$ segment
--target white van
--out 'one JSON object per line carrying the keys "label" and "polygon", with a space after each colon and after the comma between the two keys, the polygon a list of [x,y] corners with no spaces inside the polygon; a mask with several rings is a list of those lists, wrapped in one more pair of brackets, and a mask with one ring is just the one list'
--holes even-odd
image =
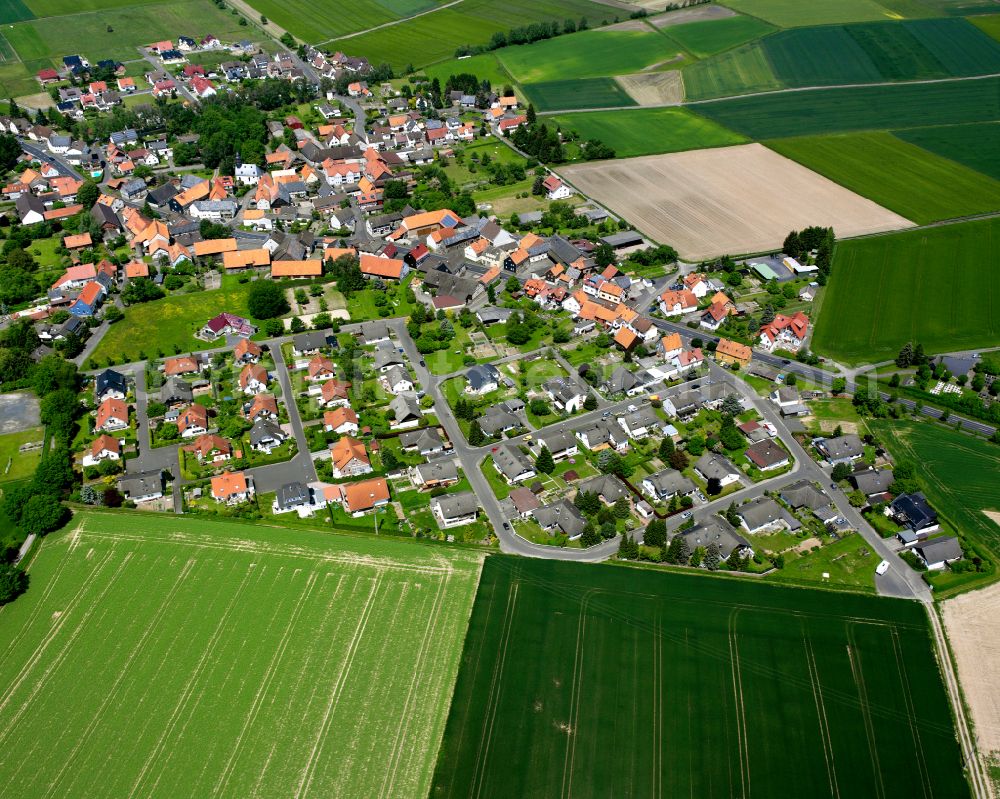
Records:
{"label": "white van", "polygon": [[882,560],[879,564],[876,569],[876,574],[880,576],[885,574],[888,570],[890,565],[887,560]]}

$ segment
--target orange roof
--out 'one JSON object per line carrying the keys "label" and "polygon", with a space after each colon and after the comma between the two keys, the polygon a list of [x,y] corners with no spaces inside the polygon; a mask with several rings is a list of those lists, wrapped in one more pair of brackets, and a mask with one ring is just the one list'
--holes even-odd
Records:
{"label": "orange roof", "polygon": [[349,396],[348,392],[352,384],[348,381],[341,381],[334,378],[323,383],[321,387],[321,395],[325,403],[337,398],[345,399]]}
{"label": "orange roof", "polygon": [[336,260],[344,256],[350,256],[355,257],[357,253],[356,249],[353,247],[344,248],[332,246],[327,246],[324,251],[324,260]]}
{"label": "orange roof", "polygon": [[198,372],[198,365],[195,359],[190,356],[181,356],[167,359],[165,363],[165,376],[172,376],[180,374]]}
{"label": "orange roof", "polygon": [[241,358],[245,355],[249,354],[255,357],[260,357],[263,353],[261,347],[249,339],[245,338],[241,338],[234,348],[234,354],[236,358]]}
{"label": "orange roof", "polygon": [[638,336],[632,331],[627,328],[621,327],[614,336],[614,342],[623,348],[623,349],[628,350],[634,345],[638,338]]}
{"label": "orange roof", "polygon": [[246,388],[250,381],[254,379],[258,382],[265,385],[269,382],[266,368],[260,364],[247,364],[241,371],[238,380],[241,387]]}
{"label": "orange roof", "polygon": [[667,290],[660,295],[660,298],[668,308],[672,308],[678,304],[682,309],[687,308],[694,308],[698,306],[697,297],[691,292],[687,290]]}
{"label": "orange roof", "polygon": [[244,472],[227,472],[212,478],[211,485],[212,497],[224,500],[233,495],[237,494],[246,493],[248,489],[248,484]]}
{"label": "orange roof", "polygon": [[185,207],[195,201],[203,199],[209,196],[211,188],[210,182],[205,180],[177,194],[174,199],[181,207]]}
{"label": "orange roof", "polygon": [[223,252],[223,265],[225,269],[237,269],[255,266],[266,266],[270,264],[270,252],[264,248],[259,249],[239,250],[234,250]]}
{"label": "orange roof", "polygon": [[125,265],[125,274],[127,278],[149,277],[149,266],[145,263],[141,261],[132,261]]}
{"label": "orange roof", "polygon": [[362,441],[345,436],[333,444],[330,448],[332,463],[338,470],[342,470],[349,465],[351,461],[356,459],[366,464],[370,464],[370,460],[364,445]]}
{"label": "orange roof", "polygon": [[228,440],[216,434],[205,433],[199,436],[194,443],[187,445],[182,448],[186,451],[196,453],[202,457],[214,450],[227,455],[232,452],[232,446]]}
{"label": "orange roof", "polygon": [[278,416],[278,407],[276,398],[273,395],[261,393],[256,395],[253,400],[250,407],[246,413],[247,417],[253,419],[258,413],[266,411],[275,416]]}
{"label": "orange roof", "polygon": [[118,454],[121,452],[121,444],[120,440],[112,436],[106,434],[102,434],[91,444],[91,456],[96,457],[102,452],[106,450]]}
{"label": "orange roof", "polygon": [[718,291],[711,297],[710,302],[711,304],[720,303],[724,305],[733,303],[732,301],[723,291]]}
{"label": "orange roof", "polygon": [[402,221],[403,227],[407,230],[414,230],[436,225],[437,226],[444,226],[460,219],[459,215],[448,209],[440,209],[440,210],[421,213],[405,217]]}
{"label": "orange roof", "polygon": [[192,404],[185,409],[178,419],[178,429],[183,433],[187,428],[195,426],[203,428],[208,428],[208,416],[207,409],[199,404]]}
{"label": "orange roof", "polygon": [[368,510],[381,503],[387,502],[390,496],[387,481],[383,478],[377,478],[340,486],[345,507],[352,512]]}
{"label": "orange roof", "polygon": [[114,418],[119,419],[127,423],[129,418],[128,407],[124,400],[113,398],[108,398],[103,401],[97,409],[96,428],[100,429],[106,424],[109,419]]}
{"label": "orange roof", "polygon": [[682,347],[682,343],[680,335],[676,332],[665,336],[661,340],[661,346],[665,352],[669,352],[681,349]]}
{"label": "orange roof", "polygon": [[103,289],[102,285],[95,281],[91,281],[84,286],[77,299],[88,305],[92,306],[102,293]]}
{"label": "orange roof", "polygon": [[364,274],[382,277],[397,279],[401,277],[404,266],[404,261],[390,258],[383,258],[365,253],[360,255],[360,271]]}
{"label": "orange roof", "polygon": [[310,377],[313,377],[324,372],[332,374],[334,371],[334,364],[330,359],[322,355],[316,354],[309,362],[307,366],[307,372]]}
{"label": "orange roof", "polygon": [[357,415],[353,409],[344,405],[333,410],[324,412],[323,420],[325,426],[329,426],[331,429],[335,429],[346,423],[358,424],[358,419]]}
{"label": "orange roof", "polygon": [[252,208],[244,211],[244,220],[255,220],[264,218],[265,213],[263,210],[259,209]]}
{"label": "orange roof", "polygon": [[489,284],[499,276],[501,271],[499,267],[493,267],[484,274],[479,280],[479,282],[485,284]]}
{"label": "orange roof", "polygon": [[211,239],[193,243],[195,256],[210,256],[237,251],[237,243],[235,238],[227,238],[223,239]]}
{"label": "orange roof", "polygon": [[752,351],[750,347],[728,339],[720,338],[716,350],[716,355],[720,354],[742,361],[749,361],[752,356]]}
{"label": "orange roof", "polygon": [[74,204],[62,208],[46,210],[43,215],[44,219],[48,221],[67,218],[76,214],[83,210],[82,204]]}
{"label": "orange roof", "polygon": [[271,262],[271,277],[317,277],[322,275],[322,261],[318,259],[311,259],[302,261],[284,260]]}

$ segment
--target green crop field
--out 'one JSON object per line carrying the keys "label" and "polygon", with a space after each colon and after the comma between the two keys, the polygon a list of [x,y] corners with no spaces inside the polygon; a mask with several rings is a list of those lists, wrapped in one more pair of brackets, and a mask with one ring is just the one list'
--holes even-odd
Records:
{"label": "green crop field", "polygon": [[598,29],[562,36],[528,45],[504,48],[498,52],[498,57],[510,73],[521,83],[530,83],[634,73],[678,55],[678,46],[661,34],[652,30],[638,31],[605,30]]}
{"label": "green crop field", "polygon": [[1000,181],[1000,122],[909,129],[896,132],[899,137],[932,152],[960,163],[994,178]]}
{"label": "green crop field", "polygon": [[744,93],[763,92],[782,88],[782,83],[774,73],[761,42],[752,42],[693,64],[682,70],[686,96],[694,100],[732,96]]}
{"label": "green crop field", "polygon": [[25,444],[44,441],[44,430],[41,426],[21,431],[0,435],[0,483],[25,479],[32,476],[41,457],[41,449],[30,450],[24,453],[20,452],[20,447]]}
{"label": "green crop field", "polygon": [[685,50],[700,57],[711,55],[761,37],[773,31],[774,27],[758,19],[741,15],[738,16],[692,22],[673,26],[663,29],[663,33],[675,41]]}
{"label": "green crop field", "polygon": [[609,77],[563,80],[521,85],[525,95],[538,111],[553,111],[594,108],[604,108],[637,105],[636,101],[624,91],[614,79]]}
{"label": "green crop field", "polygon": [[70,17],[48,17],[20,23],[4,28],[3,34],[23,62],[41,59],[61,59],[65,54],[80,53],[92,60],[111,58],[133,60],[139,57],[136,48],[163,38],[175,39],[180,33],[198,37],[211,33],[223,40],[245,38],[249,29],[238,26],[239,17],[221,10],[208,0],[182,0],[178,2],[134,6],[74,14]]}
{"label": "green crop field", "polygon": [[480,796],[529,797],[689,796],[702,798],[746,796],[968,797],[960,755],[923,608],[917,603],[651,571],[490,556],[485,563],[431,795],[435,798]]}
{"label": "green crop field", "polygon": [[432,9],[441,4],[435,0],[340,0],[304,0],[293,5],[277,0],[252,0],[251,5],[275,23],[302,39],[312,43],[366,29],[411,16]]}
{"label": "green crop field", "polygon": [[35,16],[22,0],[0,0],[0,24],[7,24],[31,19]]}
{"label": "green crop field", "polygon": [[[743,13],[758,17],[780,27],[792,27],[866,21],[876,21],[897,18],[901,15],[895,8],[900,3],[896,0],[881,3],[870,0],[810,0],[806,2],[799,0],[723,0],[723,4]],[[919,16],[927,15],[926,9],[920,8],[920,4],[916,4]]]}
{"label": "green crop field", "polygon": [[1000,484],[1000,463],[996,445],[940,425],[923,422],[894,422],[877,420],[871,423],[875,433],[898,461],[908,461],[915,466],[920,484],[932,506],[959,531],[962,538],[991,553],[994,561],[1000,560],[1000,527],[986,515],[983,511],[1000,511],[1000,496],[996,487]]}
{"label": "green crop field", "polygon": [[169,517],[123,514],[79,514],[68,529],[46,539],[30,567],[30,591],[0,613],[0,740],[0,775],[9,795],[113,797],[271,797],[388,796],[421,799],[427,795],[480,569],[480,555],[408,542]]}
{"label": "green crop field", "polygon": [[995,74],[1000,72],[1000,44],[964,19],[944,18],[844,25],[827,25],[782,31],[689,67],[685,74],[691,76],[687,95],[697,99],[741,94],[778,87],[830,86]]}
{"label": "green crop field", "polygon": [[583,139],[596,138],[615,148],[617,157],[628,157],[744,143],[746,139],[682,108],[642,108],[605,112],[592,112],[556,115],[546,118],[546,122],[557,124],[565,130],[576,132]]}
{"label": "green crop field", "polygon": [[588,0],[509,0],[501,4],[485,0],[464,0],[459,4],[382,29],[338,40],[334,46],[354,55],[367,57],[373,63],[388,62],[401,69],[412,62],[417,68],[452,59],[457,48],[467,44],[486,44],[493,33],[523,26],[534,22],[586,18],[591,25],[614,18],[616,10]]}
{"label": "green crop field", "polygon": [[930,84],[903,84],[883,86],[820,89],[693,104],[694,110],[756,140],[860,130],[878,130],[1000,120],[1000,77],[969,80],[944,81]]}
{"label": "green crop field", "polygon": [[977,16],[971,20],[974,24],[989,35],[995,40],[1000,41],[1000,15],[994,14],[987,16]]}
{"label": "green crop field", "polygon": [[837,243],[832,273],[814,334],[813,347],[818,352],[850,363],[891,360],[906,341],[921,342],[928,352],[946,352],[1000,345],[1000,220],[990,219]]}
{"label": "green crop field", "polygon": [[26,4],[30,9],[33,16],[38,18],[62,16],[87,12],[102,11],[124,7],[162,2],[162,0],[78,0],[25,0]]}
{"label": "green crop field", "polygon": [[982,213],[1000,209],[1000,181],[902,140],[885,131],[777,140],[768,144],[776,151],[919,224]]}

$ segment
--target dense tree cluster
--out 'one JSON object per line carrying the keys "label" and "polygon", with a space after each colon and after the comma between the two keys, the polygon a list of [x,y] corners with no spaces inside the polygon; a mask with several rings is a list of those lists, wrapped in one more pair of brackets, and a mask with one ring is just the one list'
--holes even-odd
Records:
{"label": "dense tree cluster", "polygon": [[791,231],[785,239],[782,249],[784,253],[798,260],[804,260],[811,252],[816,251],[815,261],[818,271],[818,283],[825,284],[830,272],[835,241],[835,235],[832,227],[811,226],[799,231]]}
{"label": "dense tree cluster", "polygon": [[500,31],[494,33],[487,45],[463,45],[456,49],[455,54],[456,58],[490,51],[510,46],[525,44],[587,29],[590,25],[584,16],[578,22],[568,18],[561,24],[557,21],[535,23],[510,29],[506,32]]}

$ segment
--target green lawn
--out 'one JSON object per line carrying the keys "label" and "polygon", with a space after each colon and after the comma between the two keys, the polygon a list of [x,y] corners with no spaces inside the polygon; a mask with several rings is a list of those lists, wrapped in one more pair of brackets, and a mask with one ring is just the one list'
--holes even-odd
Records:
{"label": "green lawn", "polygon": [[[502,796],[690,796],[705,799],[739,796],[862,796],[967,796],[960,755],[923,608],[917,603],[852,594],[765,585],[755,581],[527,559],[493,555],[485,563],[431,794],[435,797]],[[906,740],[905,748],[885,743]]]}
{"label": "green lawn", "polygon": [[614,111],[561,114],[546,118],[546,122],[558,125],[565,130],[575,132],[583,139],[597,138],[615,149],[617,157],[628,157],[746,143],[747,139],[722,127],[714,122],[682,108],[638,108]]}
{"label": "green lawn", "polygon": [[[875,594],[875,568],[881,559],[860,535],[852,533],[835,542],[824,542],[823,546],[804,553],[785,552],[785,567],[770,573],[765,579],[772,582],[809,586],[838,586]],[[822,574],[829,574],[827,579]]]}
{"label": "green lawn", "polygon": [[497,499],[502,500],[508,497],[512,488],[497,471],[494,465],[491,457],[487,457],[481,464],[481,470],[489,483],[494,494]]}
{"label": "green lawn", "polygon": [[[873,421],[871,426],[878,439],[884,443],[896,459],[912,463],[916,468],[919,482],[932,506],[958,530],[968,555],[970,544],[997,564],[1000,560],[1000,527],[982,511],[1000,511],[1000,447],[940,425],[923,422],[903,422]],[[954,588],[965,590],[996,580],[996,571],[991,574],[957,575],[964,579]]]}
{"label": "green lawn", "polygon": [[[378,793],[423,799],[427,794],[480,570],[481,555],[386,538],[363,537],[227,522],[119,512],[79,514],[67,529],[46,538],[31,568],[31,590],[0,615],[0,642],[6,651],[0,669],[7,696],[0,720],[9,737],[0,757],[0,774],[14,795],[105,796],[370,796]],[[46,768],[21,768],[31,752]]]}
{"label": "green lawn", "polygon": [[1000,345],[1000,220],[993,219],[837,243],[831,277],[813,338],[814,351],[848,362],[876,362],[892,359],[906,341],[919,342],[931,353]]}
{"label": "green lawn", "polygon": [[124,319],[112,325],[101,341],[93,357],[102,364],[108,356],[120,361],[124,358],[129,361],[139,360],[141,351],[152,358],[159,350],[168,355],[174,354],[175,347],[183,351],[206,349],[220,345],[216,342],[206,342],[195,338],[195,334],[210,319],[223,311],[243,315],[247,315],[246,298],[251,283],[241,284],[234,281],[226,281],[223,288],[218,290],[169,296],[161,300],[127,307]]}
{"label": "green lawn", "polygon": [[676,56],[679,49],[675,42],[654,30],[629,31],[596,29],[563,36],[526,45],[504,48],[497,53],[503,65],[520,83],[533,83],[634,73]]}
{"label": "green lawn", "polygon": [[795,139],[780,139],[767,144],[776,151],[919,224],[992,211],[1000,208],[1000,181],[902,140],[887,132],[864,133]]}
{"label": "green lawn", "polygon": [[32,476],[41,457],[41,448],[36,449],[23,453],[19,451],[21,445],[31,442],[41,442],[44,438],[44,427],[37,427],[18,432],[0,435],[0,483],[24,479]]}

